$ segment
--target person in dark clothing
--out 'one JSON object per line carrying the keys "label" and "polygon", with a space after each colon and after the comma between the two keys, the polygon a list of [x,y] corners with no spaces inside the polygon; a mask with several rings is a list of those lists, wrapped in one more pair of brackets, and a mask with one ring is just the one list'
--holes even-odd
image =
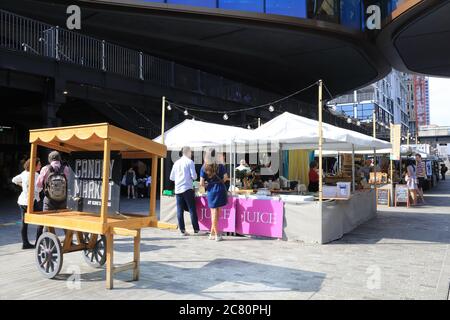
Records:
{"label": "person in dark clothing", "polygon": [[441,172],[442,180],[446,180],[446,173],[448,170],[448,169],[444,163],[442,163],[441,166]]}
{"label": "person in dark clothing", "polygon": [[308,191],[311,192],[318,192],[319,190],[319,176],[317,172],[317,165],[316,161],[312,161],[310,164],[309,179]]}

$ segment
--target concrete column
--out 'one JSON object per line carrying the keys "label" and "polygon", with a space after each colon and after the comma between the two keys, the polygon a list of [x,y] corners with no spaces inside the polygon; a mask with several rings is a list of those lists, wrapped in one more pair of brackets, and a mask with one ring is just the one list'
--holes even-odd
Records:
{"label": "concrete column", "polygon": [[57,113],[61,105],[62,104],[58,103],[47,101],[43,101],[42,105],[43,123],[42,121],[43,127],[56,127],[61,126],[62,122],[61,118],[57,117]]}

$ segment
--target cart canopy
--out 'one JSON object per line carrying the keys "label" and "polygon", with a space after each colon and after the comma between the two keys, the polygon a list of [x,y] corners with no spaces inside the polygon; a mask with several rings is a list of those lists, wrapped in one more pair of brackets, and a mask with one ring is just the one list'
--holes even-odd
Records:
{"label": "cart canopy", "polygon": [[160,157],[166,157],[167,151],[167,147],[146,138],[106,123],[100,123],[98,124],[93,124],[53,128],[47,128],[34,130],[30,130],[30,143],[34,143],[49,148],[65,152],[86,151],[104,151],[104,140],[110,139],[110,151],[121,151],[124,158],[148,158],[153,155]]}

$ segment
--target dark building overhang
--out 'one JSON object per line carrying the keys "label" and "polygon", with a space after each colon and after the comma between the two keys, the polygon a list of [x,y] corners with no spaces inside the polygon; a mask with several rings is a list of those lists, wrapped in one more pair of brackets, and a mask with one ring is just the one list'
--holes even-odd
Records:
{"label": "dark building overhang", "polygon": [[[78,4],[82,10],[82,28],[79,32],[152,54],[164,58],[267,90],[280,93],[290,93],[310,84],[322,78],[333,95],[341,94],[368,84],[383,77],[390,71],[390,67],[382,54],[363,32],[347,29],[338,24],[309,19],[303,19],[281,16],[176,6],[139,3],[135,1],[62,1],[2,0],[1,7],[17,13],[50,23],[65,26],[67,16],[66,7],[70,4]],[[305,101],[316,101],[316,92],[309,92],[300,98]]]}
{"label": "dark building overhang", "polygon": [[450,77],[450,0],[423,0],[421,1],[409,0],[392,13],[391,17],[386,23],[377,39],[377,44],[394,68],[406,72],[412,72],[426,75],[435,76]]}

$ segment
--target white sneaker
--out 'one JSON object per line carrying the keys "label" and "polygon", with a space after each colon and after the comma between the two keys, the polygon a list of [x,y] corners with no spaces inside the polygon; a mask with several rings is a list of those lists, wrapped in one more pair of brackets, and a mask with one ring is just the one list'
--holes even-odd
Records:
{"label": "white sneaker", "polygon": [[224,240],[223,239],[221,235],[216,235],[215,240],[217,242]]}
{"label": "white sneaker", "polygon": [[213,240],[216,238],[211,234],[210,233],[208,238],[209,240]]}

